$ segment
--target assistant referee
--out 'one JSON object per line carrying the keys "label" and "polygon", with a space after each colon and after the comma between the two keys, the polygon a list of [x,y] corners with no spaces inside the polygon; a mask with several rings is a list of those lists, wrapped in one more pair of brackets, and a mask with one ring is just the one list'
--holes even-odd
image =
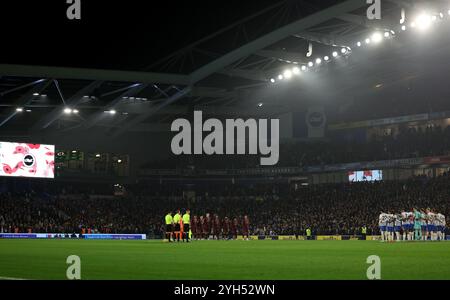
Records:
{"label": "assistant referee", "polygon": [[172,212],[170,212],[165,216],[166,232],[166,237],[170,243],[173,240],[171,240],[173,229],[173,223]]}
{"label": "assistant referee", "polygon": [[189,242],[189,238],[190,222],[190,211],[188,208],[185,213],[182,217],[183,223],[184,238],[186,242]]}

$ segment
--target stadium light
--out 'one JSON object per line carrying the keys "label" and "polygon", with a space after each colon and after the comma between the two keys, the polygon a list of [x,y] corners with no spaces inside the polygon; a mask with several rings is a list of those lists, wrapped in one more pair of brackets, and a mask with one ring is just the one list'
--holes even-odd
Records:
{"label": "stadium light", "polygon": [[329,56],[324,56],[324,60],[327,61],[329,61]]}
{"label": "stadium light", "polygon": [[310,61],[309,63],[308,61],[308,66],[311,67],[313,67],[314,63]]}
{"label": "stadium light", "polygon": [[68,108],[65,108],[64,111],[65,114],[71,114],[72,113],[72,109]]}
{"label": "stadium light", "polygon": [[75,109],[72,111],[74,114],[78,114],[79,112],[79,110]]}
{"label": "stadium light", "polygon": [[100,158],[101,156],[101,154],[96,154],[95,157]]}
{"label": "stadium light", "polygon": [[123,162],[121,161],[123,160],[119,159],[117,161],[119,164]]}
{"label": "stadium light", "polygon": [[16,107],[16,112],[23,112],[23,108],[19,107],[17,109]]}
{"label": "stadium light", "polygon": [[116,110],[112,110],[108,111],[108,113],[112,115],[116,114]]}
{"label": "stadium light", "polygon": [[271,77],[270,82],[275,83],[275,79],[273,77],[272,79]]}
{"label": "stadium light", "polygon": [[39,93],[33,93],[33,96],[39,96]]}
{"label": "stadium light", "polygon": [[319,58],[318,57],[315,61],[317,65],[318,63],[318,65],[322,63],[322,60]]}
{"label": "stadium light", "polygon": [[283,74],[284,76],[284,78],[289,79],[292,77],[292,71],[290,70],[285,70]]}
{"label": "stadium light", "polygon": [[307,69],[307,68],[304,64],[302,67],[301,65],[301,70],[304,71],[308,70]]}
{"label": "stadium light", "polygon": [[362,43],[358,41],[356,45],[359,47],[361,47]]}
{"label": "stadium light", "polygon": [[416,19],[415,22],[420,30],[427,30],[431,25],[431,19],[430,15],[424,13],[424,14],[419,15]]}
{"label": "stadium light", "polygon": [[370,44],[371,40],[370,38],[366,38],[365,41],[366,44]]}
{"label": "stadium light", "polygon": [[258,107],[262,107],[263,105],[263,103],[258,103]]}
{"label": "stadium light", "polygon": [[348,51],[348,49],[346,48],[341,48],[341,52],[342,54],[346,54]]}
{"label": "stadium light", "polygon": [[29,113],[33,111],[31,109],[27,109],[27,110],[25,111]]}
{"label": "stadium light", "polygon": [[384,35],[385,38],[389,38],[390,36],[390,32],[385,32]]}
{"label": "stadium light", "polygon": [[406,31],[407,28],[406,25],[402,25],[401,29],[403,30],[401,31]]}
{"label": "stadium light", "polygon": [[382,41],[382,35],[378,32],[376,32],[372,34],[371,39],[373,42],[378,43]]}
{"label": "stadium light", "polygon": [[283,80],[283,78],[284,78],[282,74],[279,74],[278,77],[279,80]]}
{"label": "stadium light", "polygon": [[450,17],[450,8],[447,12]]}
{"label": "stadium light", "polygon": [[332,54],[333,57],[337,57],[338,56],[338,52],[336,51],[335,50]]}
{"label": "stadium light", "polygon": [[292,69],[292,73],[296,75],[299,75],[300,73],[300,68],[299,67],[295,67]]}

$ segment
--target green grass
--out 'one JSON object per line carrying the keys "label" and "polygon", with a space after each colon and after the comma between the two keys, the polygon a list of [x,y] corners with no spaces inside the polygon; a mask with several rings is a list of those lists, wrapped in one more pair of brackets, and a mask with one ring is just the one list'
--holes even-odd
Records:
{"label": "green grass", "polygon": [[165,243],[161,241],[106,241],[84,240],[0,240],[0,277],[6,277],[32,279],[65,279],[67,266],[66,259],[69,255],[78,255],[81,259],[81,271],[82,279],[250,279],[366,279],[367,265],[366,260],[369,255],[378,255],[381,259],[381,279],[450,279],[450,242],[384,243],[374,241],[197,241],[187,244]]}

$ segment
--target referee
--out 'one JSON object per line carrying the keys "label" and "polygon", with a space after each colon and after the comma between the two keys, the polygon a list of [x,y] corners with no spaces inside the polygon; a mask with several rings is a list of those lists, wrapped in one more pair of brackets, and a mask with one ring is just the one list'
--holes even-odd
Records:
{"label": "referee", "polygon": [[189,238],[190,222],[190,211],[188,208],[185,213],[182,217],[183,223],[184,239],[185,237],[186,242],[189,242]]}
{"label": "referee", "polygon": [[172,243],[171,236],[172,238],[173,227],[173,223],[172,212],[170,212],[165,216],[166,232],[166,237],[170,243],[171,241]]}
{"label": "referee", "polygon": [[181,232],[180,223],[181,217],[180,210],[177,210],[177,212],[173,218],[174,228],[175,235],[177,239],[177,242],[181,241],[180,240],[180,236]]}

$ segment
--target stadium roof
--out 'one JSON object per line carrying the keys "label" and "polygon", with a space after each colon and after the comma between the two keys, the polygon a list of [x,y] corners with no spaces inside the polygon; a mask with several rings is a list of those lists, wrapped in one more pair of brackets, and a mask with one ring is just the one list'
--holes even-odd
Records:
{"label": "stadium roof", "polygon": [[[108,69],[55,66],[39,66],[37,61],[30,65],[7,64],[3,59],[0,65],[0,132],[5,135],[25,132],[33,134],[86,132],[94,127],[104,129],[106,133],[114,137],[129,131],[156,131],[167,128],[167,122],[179,116],[185,116],[195,108],[218,117],[235,116],[273,115],[300,109],[325,99],[335,99],[335,105],[346,106],[350,93],[352,98],[372,93],[375,88],[392,86],[416,79],[430,78],[444,89],[445,85],[437,79],[442,73],[450,70],[448,55],[450,44],[448,15],[444,25],[428,36],[422,36],[420,43],[410,35],[398,38],[374,49],[356,49],[355,43],[377,31],[383,32],[398,28],[402,8],[411,16],[424,9],[433,14],[450,9],[448,1],[420,1],[394,0],[382,1],[382,20],[369,21],[366,16],[367,4],[360,0],[332,1],[293,1],[275,1],[259,11],[212,34],[142,68],[126,67],[115,70]],[[349,54],[312,70],[305,80],[272,83],[271,79],[283,73],[286,68],[306,65],[312,58],[330,56],[332,52],[348,47]],[[313,52],[311,58],[305,57],[311,43]],[[258,110],[256,103],[268,104]]]}

